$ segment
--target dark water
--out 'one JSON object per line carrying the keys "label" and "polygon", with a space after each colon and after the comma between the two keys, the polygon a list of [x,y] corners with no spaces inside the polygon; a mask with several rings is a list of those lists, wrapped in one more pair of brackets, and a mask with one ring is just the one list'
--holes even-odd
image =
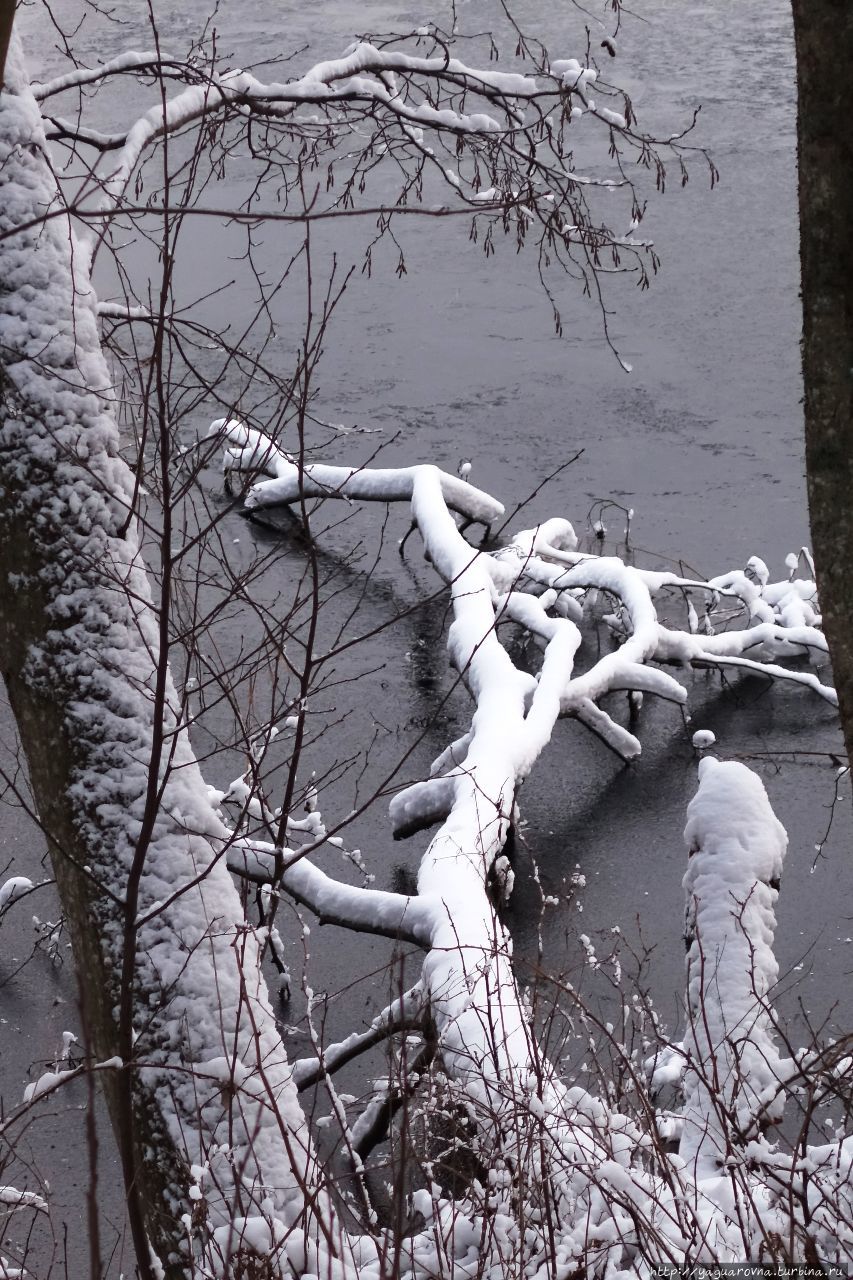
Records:
{"label": "dark water", "polygon": [[[644,564],[680,558],[709,576],[759,554],[781,575],[785,553],[807,542],[801,435],[793,49],[785,0],[754,7],[652,0],[622,34],[613,78],[629,89],[643,124],[671,131],[703,104],[695,139],[712,150],[723,180],[712,194],[700,163],[688,184],[651,203],[642,231],[655,239],[664,264],[648,294],[619,281],[608,293],[612,336],[634,372],[624,373],[603,341],[599,314],[567,288],[560,295],[565,335],[559,340],[529,263],[504,246],[489,263],[462,233],[424,222],[402,231],[408,275],[394,276],[395,253],[380,259],[370,282],[358,275],[336,316],[318,374],[318,415],[381,430],[379,435],[338,437],[324,453],[327,461],[364,461],[381,444],[384,463],[432,460],[454,470],[461,455],[473,458],[473,479],[511,506],[579,447],[583,457],[531,503],[522,523],[565,514],[581,529],[594,498],[611,496],[635,510],[633,534]],[[510,918],[525,979],[542,967],[585,985],[576,935],[615,928],[650,949],[646,977],[663,1019],[673,1028],[679,1015],[684,811],[696,781],[691,739],[677,711],[647,702],[640,719],[643,759],[626,769],[577,725],[563,723],[520,799],[526,825]],[[801,691],[746,680],[728,688],[704,674],[691,681],[692,726],[714,729],[721,755],[748,759],[761,774],[791,842],[778,917],[785,1011],[800,1031],[807,1017],[819,1024],[838,1001],[837,1019],[849,1026],[852,946],[849,796],[845,794],[814,872],[814,845],[823,838],[834,790],[834,770],[820,755],[784,755],[834,750],[840,742],[831,711]],[[469,707],[457,692],[438,725],[435,710],[449,687],[443,645],[444,607],[432,604],[337,662],[334,688],[318,704],[334,726],[308,755],[320,778],[351,757],[354,767],[320,796],[327,818],[336,819],[388,777],[415,736],[420,741],[395,778],[417,777],[451,737],[464,730]],[[310,41],[317,57],[342,50],[355,32],[420,25],[428,14],[392,4],[324,5],[321,37],[307,6],[225,1],[216,20],[225,60],[244,67]],[[78,1030],[68,961],[61,971],[42,954],[3,988],[3,1081],[7,1107],[19,1098],[31,1062],[52,1058],[64,1029]],[[326,1031],[332,1038],[373,1013],[397,981],[386,944],[315,928],[308,971],[313,989],[327,992]],[[57,1224],[69,1220],[75,1257],[83,1243],[76,1221],[86,1180],[80,1113],[72,1108],[33,1133],[33,1159],[53,1182]],[[385,550],[351,631],[363,633],[436,588],[414,545],[402,567],[393,549],[407,522],[399,510],[389,516]],[[381,886],[403,885],[415,870],[424,837],[395,846],[379,803],[347,831]],[[248,525],[227,515],[223,537],[236,568],[273,549],[279,558],[263,589],[287,597],[305,562],[299,541]],[[373,557],[378,527],[376,512],[356,513],[321,539],[323,565],[352,599]],[[182,246],[180,288],[196,297],[236,275],[216,231],[198,223]],[[112,9],[125,26],[86,17],[76,42],[84,62],[152,42],[137,7],[123,0]],[[572,7],[539,6],[527,0],[517,12],[556,52],[575,49],[583,24]],[[17,874],[30,874],[41,844],[19,810],[4,815],[4,846]],[[0,976],[10,975],[31,944],[29,903],[4,923]],[[198,32],[200,5],[158,14],[162,47],[180,49]],[[350,229],[316,237],[316,261],[358,262],[364,235]],[[240,326],[251,297],[241,280],[199,313]],[[298,338],[298,309],[283,301],[273,355],[288,367]],[[535,862],[544,894],[562,896],[564,879],[579,869],[586,886],[540,918],[541,893],[530,873]],[[223,655],[235,654],[255,624],[232,620],[217,631]],[[34,17],[24,17],[36,67],[57,64]],[[240,772],[234,755],[212,753],[206,773],[219,786]],[[459,8],[469,29],[487,26],[492,7],[477,1]],[[270,262],[287,251],[286,236],[269,230],[264,250]],[[183,429],[202,429],[220,411],[212,398]],[[327,637],[345,619],[343,596],[325,610]],[[299,992],[289,1010],[297,1051],[304,1044]],[[243,179],[238,164],[215,194],[221,205]],[[144,100],[128,83],[119,100],[125,112]],[[235,383],[226,390],[253,409],[252,390]],[[342,1085],[357,1093],[364,1087],[356,1067]],[[206,478],[215,502],[220,482],[212,471]],[[331,852],[323,865],[336,872],[343,863]],[[104,265],[101,292],[113,283]]]}

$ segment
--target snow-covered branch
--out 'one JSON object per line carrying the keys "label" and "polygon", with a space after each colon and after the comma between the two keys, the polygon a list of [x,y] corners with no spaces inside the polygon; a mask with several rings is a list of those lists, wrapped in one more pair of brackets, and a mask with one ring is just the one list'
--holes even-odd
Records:
{"label": "snow-covered branch", "polygon": [[[389,469],[349,468],[310,464],[301,471],[292,460],[276,461],[278,478],[259,482],[249,490],[245,502],[248,511],[297,503],[303,498],[341,498],[352,500],[387,502],[412,501],[418,476],[426,470],[438,475],[442,499],[450,509],[473,521],[489,525],[505,514],[502,504],[481,491],[456,477],[428,466]],[[235,458],[228,466],[244,465]]]}
{"label": "snow-covered branch", "polygon": [[91,68],[78,67],[71,71],[42,83],[35,82],[32,86],[32,92],[36,102],[43,102],[48,98],[72,88],[80,88],[104,80],[113,75],[128,71],[152,73],[164,65],[157,51],[128,51],[117,56],[98,66]]}
{"label": "snow-covered branch", "polygon": [[274,845],[236,837],[230,842],[227,857],[229,868],[236,874],[261,884],[272,884],[282,888],[298,902],[309,908],[322,924],[337,924],[350,929],[407,940],[417,945],[425,945],[429,936],[429,916],[420,898],[348,885],[325,874],[305,856],[294,850],[278,851]]}
{"label": "snow-covered branch", "polygon": [[399,1032],[412,1029],[422,1022],[425,1010],[422,988],[417,985],[394,1001],[377,1015],[365,1031],[352,1033],[342,1041],[325,1047],[320,1057],[312,1059],[300,1059],[293,1064],[293,1077],[298,1089],[302,1091],[337,1071],[361,1053]]}
{"label": "snow-covered branch", "polygon": [[[72,207],[93,228],[92,254],[116,209],[130,209],[125,197],[147,154],[161,139],[197,126],[202,133],[231,127],[247,136],[258,125],[265,142],[251,137],[251,150],[267,163],[262,182],[275,173],[306,214],[298,179],[304,141],[314,159],[342,169],[338,183],[329,180],[328,198],[310,212],[333,215],[351,211],[377,155],[389,155],[400,168],[403,199],[381,198],[379,209],[384,230],[403,208],[446,212],[449,206],[482,222],[485,245],[490,245],[494,230],[513,231],[520,246],[527,238],[549,248],[553,263],[593,282],[598,272],[634,271],[645,285],[657,266],[652,242],[633,235],[644,213],[645,199],[636,188],[637,174],[654,163],[658,188],[663,185],[667,157],[685,171],[685,158],[697,152],[716,174],[706,154],[685,140],[691,128],[656,139],[638,128],[628,96],[599,77],[595,66],[575,58],[552,59],[531,44],[521,71],[492,64],[491,55],[476,67],[451,52],[452,38],[431,26],[406,39],[356,42],[339,58],[320,61],[287,80],[267,82],[242,69],[221,69],[199,52],[186,62],[145,51],[124,53],[98,67],[76,68],[36,88],[40,102],[86,86],[95,89],[119,74],[160,82],[151,107],[120,131],[101,132],[61,115],[51,117],[47,136],[73,151],[92,147],[101,157],[79,189]],[[612,172],[578,171],[574,159],[576,138],[585,137],[597,130],[612,159]],[[616,229],[609,227],[612,212],[592,210],[590,199],[621,189],[626,198]],[[428,202],[425,183],[438,184],[450,206]],[[625,164],[628,156],[640,161],[639,170]]]}

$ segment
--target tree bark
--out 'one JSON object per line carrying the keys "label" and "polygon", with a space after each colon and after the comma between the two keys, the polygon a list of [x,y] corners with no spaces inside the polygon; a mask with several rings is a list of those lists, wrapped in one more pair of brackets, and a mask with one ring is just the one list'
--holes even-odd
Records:
{"label": "tree bark", "polygon": [[5,66],[11,35],[15,12],[15,0],[0,0],[0,90],[2,90],[4,82]]}
{"label": "tree bark", "polygon": [[[68,219],[56,215],[58,199],[37,104],[30,93],[18,41],[12,37],[0,110],[0,655],[71,937],[87,1025],[96,1057],[117,1062],[102,1072],[123,1164],[140,1277],[153,1278],[149,1242],[171,1278],[187,1274],[193,1252],[205,1275],[248,1247],[248,1223],[274,1223],[285,1239],[299,1223],[306,1246],[338,1250],[310,1139],[261,973],[257,939],[245,919],[225,862],[229,834],[215,812],[188,740],[136,534],[133,476],[121,457],[107,365],[100,348],[95,297]],[[266,1276],[291,1270],[281,1249],[271,1247]],[[208,1169],[200,1201],[190,1198],[193,1164]]]}
{"label": "tree bark", "polygon": [[853,63],[853,7],[845,0],[792,0],[797,58],[799,187],[803,316],[803,359],[806,459],[810,516],[820,601],[835,678],[847,753],[853,760],[853,233],[853,132],[850,125],[850,68]]}

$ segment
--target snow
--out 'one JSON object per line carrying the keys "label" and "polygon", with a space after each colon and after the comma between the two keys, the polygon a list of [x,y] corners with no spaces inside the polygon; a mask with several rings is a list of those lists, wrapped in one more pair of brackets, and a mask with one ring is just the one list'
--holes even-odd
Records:
{"label": "snow", "polygon": [[293,462],[270,438],[259,431],[248,427],[237,417],[215,419],[211,422],[207,434],[208,439],[215,441],[226,439],[230,446],[224,451],[222,467],[225,474],[232,470],[250,472],[263,472],[274,478],[288,474],[293,469]]}
{"label": "snow", "polygon": [[125,71],[156,67],[160,62],[160,55],[155,51],[134,52],[129,50],[98,66],[88,69],[82,67],[44,83],[34,83],[31,89],[36,102],[41,102],[52,96],[71,88],[75,88],[94,83],[111,75]]}
{"label": "snow", "polygon": [[[625,116],[620,113],[604,107],[598,106],[595,113],[596,115],[615,127],[619,129],[623,129],[627,128]],[[626,371],[631,371],[630,366]]]}
{"label": "snow", "polygon": [[19,1190],[11,1186],[3,1185],[0,1189],[0,1204],[13,1211],[20,1209],[31,1208],[44,1213],[48,1213],[48,1205],[44,1198],[33,1192]]}
{"label": "snow", "polygon": [[348,885],[327,875],[299,850],[277,850],[273,844],[232,836],[228,842],[227,865],[237,874],[264,884],[271,881],[279,869],[281,886],[298,901],[306,905],[324,922],[338,922],[355,929],[403,938],[422,944],[429,933],[429,910],[417,897]]}
{"label": "snow", "polygon": [[595,68],[583,67],[577,59],[569,58],[551,62],[551,70],[552,74],[561,78],[564,88],[577,92],[582,98],[587,99],[589,85],[593,85],[598,77]]}
{"label": "snow", "polygon": [[700,786],[688,809],[685,838],[690,854],[684,884],[687,901],[687,986],[691,1023],[685,1046],[692,1060],[685,1076],[686,1108],[680,1155],[701,1176],[709,1176],[728,1152],[728,1140],[721,1122],[721,1107],[731,1108],[741,1133],[779,1117],[772,1105],[761,1118],[758,1100],[777,1083],[779,1058],[768,1000],[779,974],[774,952],[775,906],[787,843],[785,830],[774,816],[762,783],[745,765],[706,757],[699,765]]}
{"label": "snow", "polygon": [[65,1081],[68,1076],[77,1074],[75,1070],[71,1068],[63,1071],[51,1071],[45,1072],[34,1082],[25,1087],[23,1101],[26,1104],[32,1103],[45,1094],[52,1092]]}
{"label": "snow", "polygon": [[26,877],[16,876],[6,880],[0,888],[0,913],[17,899],[25,894],[34,887],[33,882]]}
{"label": "snow", "polygon": [[407,834],[445,819],[451,811],[456,791],[455,774],[444,777],[437,777],[423,782],[412,784],[393,797],[389,805],[389,814],[395,835]]}
{"label": "snow", "polygon": [[468,518],[488,525],[498,520],[504,513],[503,505],[464,480],[429,466],[391,469],[333,467],[320,464],[307,465],[301,474],[297,465],[291,462],[278,478],[260,482],[252,487],[246,497],[246,506],[249,510],[298,502],[303,497],[355,498],[364,501],[391,501],[412,500],[417,476],[425,472],[434,473],[439,479],[442,503]]}

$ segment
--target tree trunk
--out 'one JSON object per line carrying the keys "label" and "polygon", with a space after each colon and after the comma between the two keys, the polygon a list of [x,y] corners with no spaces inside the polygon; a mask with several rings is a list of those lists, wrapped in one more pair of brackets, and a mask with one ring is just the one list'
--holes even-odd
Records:
{"label": "tree trunk", "polygon": [[5,66],[14,18],[15,10],[15,0],[0,0],[0,89],[2,89],[4,81]]}
{"label": "tree trunk", "polygon": [[820,600],[838,693],[847,754],[853,760],[853,233],[853,131],[850,124],[850,68],[853,63],[853,7],[845,0],[793,0],[798,86],[799,197],[801,240],[806,459],[811,526]]}
{"label": "tree trunk", "polygon": [[85,1020],[97,1059],[115,1061],[101,1070],[123,1163],[140,1276],[153,1277],[149,1241],[172,1278],[186,1274],[192,1249],[205,1275],[267,1233],[273,1239],[264,1275],[279,1275],[285,1263],[279,1242],[304,1229],[306,1266],[322,1271],[312,1247],[338,1251],[307,1128],[260,970],[258,942],[247,924],[224,860],[229,835],[212,806],[190,746],[169,671],[165,629],[152,599],[131,513],[134,478],[122,459],[110,392],[111,377],[100,348],[95,298],[67,217],[55,216],[59,207],[38,108],[29,90],[18,43],[13,35],[0,102],[0,583],[0,655],[74,950]]}

